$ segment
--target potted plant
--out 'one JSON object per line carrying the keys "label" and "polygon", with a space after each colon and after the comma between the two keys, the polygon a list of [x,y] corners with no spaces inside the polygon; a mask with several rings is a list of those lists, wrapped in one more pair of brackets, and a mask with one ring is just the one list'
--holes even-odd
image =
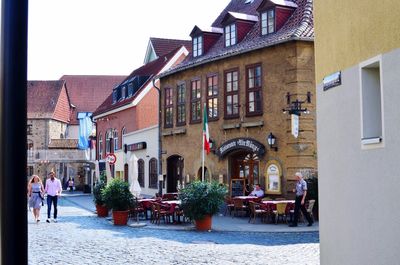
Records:
{"label": "potted plant", "polygon": [[114,225],[126,225],[128,220],[129,209],[134,206],[134,197],[129,189],[129,184],[119,179],[113,179],[105,188],[102,192],[103,197],[106,205],[109,209],[112,209]]}
{"label": "potted plant", "polygon": [[106,185],[105,181],[105,177],[104,175],[100,175],[100,180],[96,182],[96,183],[93,189],[93,200],[96,207],[96,209],[98,217],[107,217],[108,215],[108,209],[105,203],[104,199],[102,195],[102,191],[103,191]]}
{"label": "potted plant", "polygon": [[227,190],[225,186],[220,184],[216,182],[206,182],[196,181],[189,184],[184,188],[180,190],[179,197],[181,201],[181,207],[185,215],[195,221],[196,227],[199,230],[210,230],[212,223],[212,216],[219,211],[220,207],[224,202],[225,195],[227,194]]}

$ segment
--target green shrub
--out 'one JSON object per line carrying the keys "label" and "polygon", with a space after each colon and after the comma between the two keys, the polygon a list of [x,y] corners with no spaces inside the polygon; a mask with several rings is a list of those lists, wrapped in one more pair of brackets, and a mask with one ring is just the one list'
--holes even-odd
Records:
{"label": "green shrub", "polygon": [[103,198],[107,207],[115,211],[124,211],[129,209],[134,206],[134,197],[130,191],[128,183],[116,178],[111,181],[104,189],[102,193]]}
{"label": "green shrub", "polygon": [[184,189],[180,190],[179,198],[181,201],[181,207],[185,215],[195,220],[199,220],[203,219],[205,215],[212,215],[218,212],[220,207],[224,202],[225,195],[228,193],[226,187],[216,182],[206,182],[196,181],[187,185]]}

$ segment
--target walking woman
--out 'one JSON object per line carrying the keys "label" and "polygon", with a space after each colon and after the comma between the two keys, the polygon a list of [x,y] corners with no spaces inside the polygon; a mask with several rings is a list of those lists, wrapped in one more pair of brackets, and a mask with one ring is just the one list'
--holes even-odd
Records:
{"label": "walking woman", "polygon": [[40,222],[40,211],[43,199],[44,189],[41,179],[37,175],[33,175],[28,184],[28,188],[29,206],[31,208],[33,208],[33,212],[34,218],[36,223]]}

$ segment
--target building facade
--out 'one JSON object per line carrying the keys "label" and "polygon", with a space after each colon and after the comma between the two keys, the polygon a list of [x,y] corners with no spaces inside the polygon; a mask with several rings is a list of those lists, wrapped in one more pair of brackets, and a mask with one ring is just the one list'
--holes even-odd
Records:
{"label": "building facade", "polygon": [[[192,52],[182,64],[161,76],[162,106],[162,170],[165,177],[166,192],[174,192],[182,185],[202,177],[202,128],[204,105],[206,110],[210,135],[212,142],[212,152],[205,156],[205,179],[218,181],[229,185],[231,195],[245,194],[244,187],[260,184],[269,197],[290,197],[295,195],[291,192],[295,183],[293,175],[297,171],[301,171],[308,175],[315,174],[317,168],[315,119],[313,30],[312,1],[231,1],[210,28],[201,28],[196,25],[191,33],[192,41]],[[295,115],[294,119],[298,119],[299,130],[294,130],[291,113]],[[277,141],[270,146],[267,139],[270,135]]]}
{"label": "building facade", "polygon": [[[400,213],[396,210],[397,193],[400,183],[398,167],[398,154],[400,150],[398,133],[400,129],[399,122],[400,111],[398,107],[399,94],[400,44],[400,8],[397,1],[391,0],[380,3],[371,0],[359,1],[335,0],[337,1],[315,1],[316,29],[316,78],[318,103],[317,108],[318,154],[320,205],[320,228],[321,264],[397,264],[400,258],[399,250],[400,245],[398,228]],[[336,18],[339,11],[340,19]]]}
{"label": "building facade", "polygon": [[186,46],[188,41],[151,38],[144,65],[135,70],[119,84],[115,86],[112,92],[93,114],[97,125],[97,142],[98,146],[97,159],[104,164],[107,155],[111,153],[116,156],[116,163],[111,168],[113,176],[131,182],[129,171],[131,158],[134,154],[138,158],[139,180],[142,190],[142,194],[153,195],[158,191],[158,183],[153,181],[153,174],[158,180],[159,162],[159,155],[153,151],[158,149],[158,134],[153,133],[158,130],[159,111],[159,94],[158,90],[159,82],[154,77],[182,61],[188,53]]}

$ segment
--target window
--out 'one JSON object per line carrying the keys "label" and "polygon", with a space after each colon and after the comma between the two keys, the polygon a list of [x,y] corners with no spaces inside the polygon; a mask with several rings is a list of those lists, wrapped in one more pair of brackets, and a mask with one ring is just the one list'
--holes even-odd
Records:
{"label": "window", "polygon": [[229,71],[225,73],[225,118],[235,118],[239,117],[239,89],[238,70],[232,70],[234,71]]}
{"label": "window", "polygon": [[141,187],[144,187],[144,170],[145,166],[144,165],[144,161],[143,159],[139,159],[137,163],[138,163],[138,181]]}
{"label": "window", "polygon": [[98,158],[99,160],[102,159],[103,150],[103,146],[102,135],[100,131],[99,135],[98,148]]}
{"label": "window", "polygon": [[203,40],[202,36],[198,36],[193,38],[193,57],[201,56],[202,55],[203,45]]}
{"label": "window", "polygon": [[117,89],[114,89],[112,93],[113,103],[113,104],[117,102]]}
{"label": "window", "polygon": [[361,105],[362,113],[361,111],[362,123],[362,144],[376,144],[381,142],[383,137],[383,124],[382,101],[382,89],[381,85],[380,62],[380,57],[376,57],[364,63],[360,64],[361,92]]}
{"label": "window", "polygon": [[133,88],[133,83],[132,82],[128,84],[128,97],[131,97],[133,94],[134,86]]}
{"label": "window", "polygon": [[261,29],[262,35],[264,35],[272,33],[275,31],[275,11],[272,9],[261,14]]}
{"label": "window", "polygon": [[157,188],[158,177],[157,170],[157,159],[153,158],[149,160],[149,188]]}
{"label": "window", "polygon": [[32,124],[28,124],[27,127],[27,135],[32,135]]}
{"label": "window", "polygon": [[177,125],[185,125],[186,121],[186,88],[184,83],[177,85]]}
{"label": "window", "polygon": [[165,126],[163,126],[167,128],[173,126],[173,106],[172,93],[172,89],[170,88],[166,88],[165,91]]}
{"label": "window", "polygon": [[34,144],[32,140],[27,140],[27,144],[28,158],[33,158],[34,152]]}
{"label": "window", "polygon": [[126,127],[123,127],[121,131],[121,139],[122,137],[121,141],[122,143],[121,147],[125,146],[124,145],[124,136],[126,133]]}
{"label": "window", "polygon": [[111,145],[112,135],[112,131],[113,130],[109,129],[106,134],[106,151],[105,149],[106,154],[108,153],[112,153],[111,150]]}
{"label": "window", "polygon": [[126,96],[126,86],[123,86],[121,89],[121,99],[124,99]]}
{"label": "window", "polygon": [[192,123],[201,122],[201,93],[200,80],[194,80],[192,81],[191,82],[191,121]]}
{"label": "window", "polygon": [[207,98],[208,118],[209,120],[218,119],[218,93],[219,95],[218,86],[218,75],[215,75],[207,77]]}
{"label": "window", "polygon": [[118,150],[119,149],[118,134],[117,130],[114,130],[113,134],[114,138],[113,136],[114,142],[114,150]]}
{"label": "window", "polygon": [[225,47],[228,47],[236,44],[236,25],[234,24],[232,24],[225,27]]}
{"label": "window", "polygon": [[251,116],[252,115],[262,115],[262,95],[261,72],[261,68],[260,64],[255,66],[251,66],[247,67],[247,76],[246,74],[247,81],[246,83],[247,87],[247,91],[246,96],[247,104],[246,112],[247,110],[247,115]]}

